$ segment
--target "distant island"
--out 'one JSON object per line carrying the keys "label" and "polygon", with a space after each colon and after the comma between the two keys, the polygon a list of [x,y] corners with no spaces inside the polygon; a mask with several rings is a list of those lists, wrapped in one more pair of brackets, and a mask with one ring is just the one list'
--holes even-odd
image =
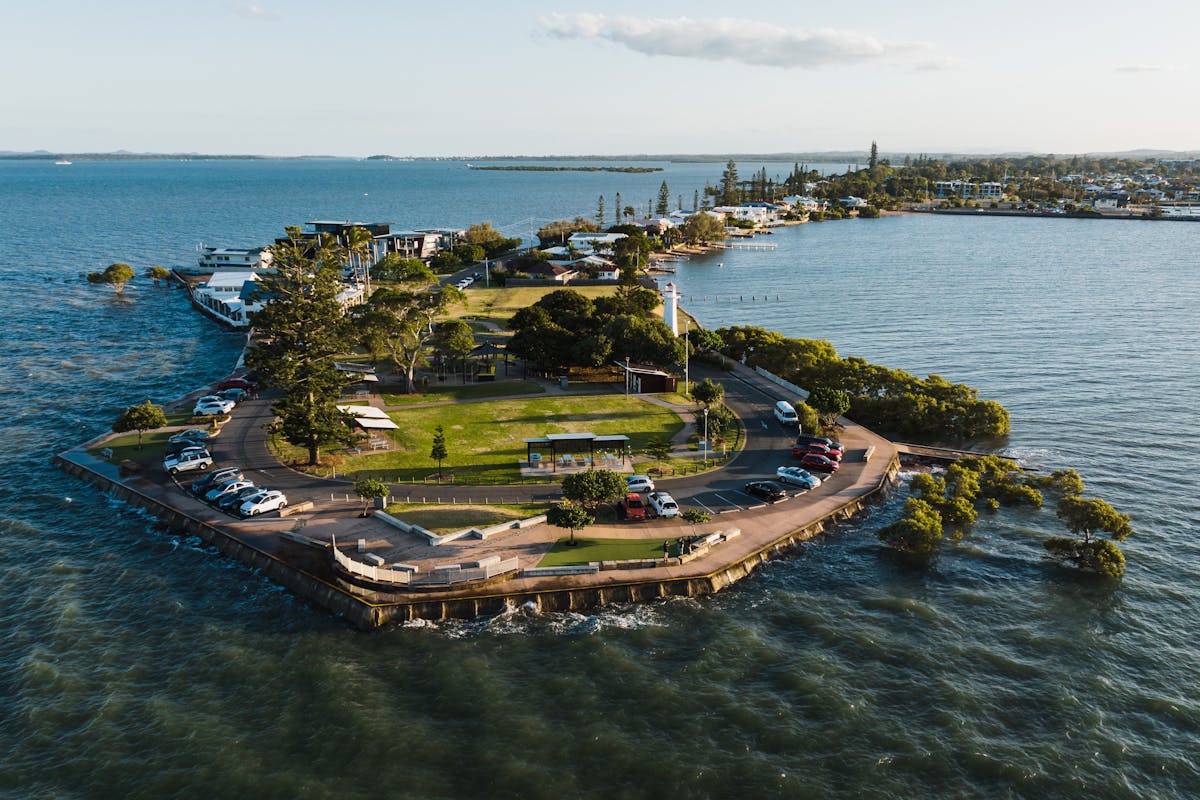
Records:
{"label": "distant island", "polygon": [[478,165],[468,164],[468,169],[491,171],[524,171],[547,172],[604,172],[627,173],[650,173],[663,171],[662,167],[607,166],[561,166],[539,165]]}

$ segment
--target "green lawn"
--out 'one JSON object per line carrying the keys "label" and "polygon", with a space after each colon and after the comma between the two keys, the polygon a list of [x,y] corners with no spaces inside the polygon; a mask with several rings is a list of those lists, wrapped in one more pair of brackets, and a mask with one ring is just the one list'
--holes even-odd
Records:
{"label": "green lawn", "polygon": [[[105,448],[110,448],[113,454],[111,460],[115,463],[128,459],[135,461],[147,461],[161,458],[164,452],[166,441],[175,431],[168,431],[164,429],[146,431],[142,436],[142,448],[138,450],[138,436],[136,432],[124,434],[102,442],[88,449],[89,454],[99,457]],[[167,413],[168,426],[176,426],[188,423],[193,418],[189,412]],[[193,426],[199,428],[206,428],[205,423]]]}
{"label": "green lawn", "polygon": [[557,540],[553,547],[539,563],[538,567],[552,567],[584,564],[595,561],[633,560],[662,558],[664,538],[642,539],[595,539],[585,538],[577,535],[575,546],[568,545],[569,537]]}
{"label": "green lawn", "polygon": [[455,483],[470,484],[520,483],[518,461],[526,458],[525,438],[541,437],[549,433],[586,432],[629,435],[633,452],[638,452],[652,436],[671,438],[683,427],[683,421],[670,410],[621,394],[570,397],[518,399],[397,410],[388,414],[401,428],[389,433],[396,449],[347,456],[338,471],[350,479],[363,474],[393,482],[422,481],[436,472],[436,462],[429,458],[434,428],[439,424],[444,427],[449,455],[442,470],[455,476]]}
{"label": "green lawn", "polygon": [[431,387],[424,393],[410,394],[400,394],[384,393],[383,402],[389,406],[486,398],[515,395],[544,394],[544,388],[538,383],[520,380],[450,385],[439,385]]}
{"label": "green lawn", "polygon": [[526,504],[495,506],[469,506],[463,505],[443,506],[407,503],[389,505],[386,512],[407,522],[418,525],[438,535],[443,535],[472,527],[483,528],[503,522],[527,518],[545,513],[546,505]]}
{"label": "green lawn", "polygon": [[468,299],[467,305],[453,308],[451,314],[456,317],[467,316],[491,321],[507,330],[509,320],[520,309],[532,305],[547,293],[563,288],[570,288],[589,298],[614,295],[618,286],[550,286],[519,287],[509,288],[472,288],[466,292]]}

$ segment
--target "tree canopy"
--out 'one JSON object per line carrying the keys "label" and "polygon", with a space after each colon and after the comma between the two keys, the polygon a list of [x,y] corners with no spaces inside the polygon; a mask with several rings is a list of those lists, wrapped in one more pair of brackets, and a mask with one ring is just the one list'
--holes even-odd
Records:
{"label": "tree canopy", "polygon": [[283,394],[273,407],[280,420],[280,430],[287,442],[308,450],[310,466],[317,464],[321,446],[350,437],[345,418],[335,409],[344,380],[333,364],[333,356],[346,351],[348,339],[342,303],[338,298],[341,288],[342,256],[329,238],[314,241],[302,238],[298,229],[289,228],[287,238],[270,247],[275,272],[261,276],[259,287],[271,300],[255,315],[256,343],[247,353],[246,361],[266,382],[281,389]]}
{"label": "tree canopy", "polygon": [[514,332],[508,350],[544,371],[555,371],[570,367],[598,367],[617,359],[631,358],[635,361],[663,365],[677,365],[683,361],[682,344],[659,319],[649,317],[650,310],[658,305],[657,293],[639,287],[622,287],[616,296],[591,299],[572,289],[563,289],[548,293],[532,305],[517,312],[509,323]]}
{"label": "tree canopy", "polygon": [[587,506],[593,506],[623,498],[628,492],[627,483],[621,475],[611,470],[599,469],[601,470],[589,470],[568,475],[564,478],[562,486],[563,497],[567,500]]}
{"label": "tree canopy", "polygon": [[89,283],[109,285],[119,295],[123,294],[124,287],[135,277],[135,272],[129,264],[122,262],[118,262],[110,265],[101,272],[91,272],[87,274],[86,278]]}
{"label": "tree canopy", "polygon": [[997,402],[979,398],[977,389],[961,384],[952,384],[936,374],[920,379],[906,372],[875,365],[856,357],[840,358],[828,341],[787,338],[778,333],[754,326],[738,326],[717,330],[724,342],[723,354],[752,366],[760,366],[800,386],[845,391],[850,400],[849,409],[844,413],[864,425],[903,440],[925,442],[965,440],[999,436],[1009,432],[1009,413]]}
{"label": "tree canopy", "polygon": [[569,501],[564,501],[550,507],[547,512],[547,522],[551,525],[570,530],[569,545],[576,545],[575,532],[589,526],[595,522],[595,517],[588,510],[576,503]]}
{"label": "tree canopy", "polygon": [[158,429],[167,425],[167,419],[163,407],[153,403],[148,399],[141,404],[130,406],[112,423],[112,430],[117,433],[136,431],[138,435],[138,449],[142,449],[142,438],[145,431]]}

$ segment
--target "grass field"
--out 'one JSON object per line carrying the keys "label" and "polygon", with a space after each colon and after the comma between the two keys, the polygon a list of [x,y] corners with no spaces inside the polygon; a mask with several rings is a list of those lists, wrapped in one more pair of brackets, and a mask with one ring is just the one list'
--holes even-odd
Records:
{"label": "grass field", "polygon": [[388,505],[386,512],[408,523],[418,525],[438,535],[443,535],[472,527],[482,528],[508,521],[513,521],[539,515],[546,512],[546,505],[528,504],[493,506],[446,505],[442,506],[410,503]]}
{"label": "grass field", "polygon": [[[144,461],[160,458],[163,454],[166,441],[175,431],[168,431],[164,429],[146,431],[142,436],[142,448],[138,450],[138,434],[134,432],[120,435],[88,449],[90,455],[99,456],[104,448],[112,449],[112,462],[119,462],[123,460]],[[188,411],[166,414],[168,426],[176,426],[188,423],[193,417]],[[199,428],[207,428],[203,423],[193,426]]]}
{"label": "grass field", "polygon": [[518,310],[532,305],[547,293],[563,288],[569,288],[589,298],[614,295],[619,287],[613,286],[583,286],[579,287],[547,286],[503,288],[472,288],[467,291],[468,304],[454,308],[453,315],[458,317],[467,316],[491,321],[503,329],[507,329],[509,321]]}
{"label": "grass field", "polygon": [[431,386],[425,393],[409,394],[400,394],[384,393],[383,402],[389,406],[485,398],[514,395],[544,394],[544,389],[540,384],[530,381],[499,381],[467,384]]}
{"label": "grass field", "polygon": [[437,462],[429,458],[435,426],[444,426],[448,455],[442,471],[453,474],[455,484],[491,484],[520,482],[518,461],[526,458],[525,438],[541,437],[549,433],[586,432],[629,435],[631,448],[636,454],[652,436],[672,437],[683,427],[683,421],[671,411],[623,394],[589,396],[518,399],[416,408],[389,412],[401,429],[389,432],[396,449],[345,456],[338,471],[350,478],[361,476],[378,477],[391,482],[422,481],[436,472]]}
{"label": "grass field", "polygon": [[569,566],[588,563],[594,561],[630,560],[662,558],[664,538],[642,539],[594,539],[577,536],[575,546],[568,545],[569,537],[559,539],[539,563],[539,567]]}

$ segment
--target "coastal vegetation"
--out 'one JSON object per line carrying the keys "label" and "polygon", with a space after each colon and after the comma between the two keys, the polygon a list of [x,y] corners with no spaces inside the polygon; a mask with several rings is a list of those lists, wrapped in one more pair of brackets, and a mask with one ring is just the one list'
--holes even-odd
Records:
{"label": "coastal vegetation", "polygon": [[[842,392],[849,400],[849,406],[840,411],[867,426],[887,435],[924,442],[979,439],[1004,435],[1009,431],[1010,423],[1008,411],[997,402],[979,398],[977,389],[961,384],[953,384],[936,374],[920,379],[904,371],[872,364],[858,357],[840,358],[829,341],[790,338],[776,332],[753,326],[737,326],[716,331],[723,343],[720,353],[753,367],[761,367],[817,394],[818,399],[839,397],[828,392]],[[826,416],[844,406],[839,402],[826,410]]]}
{"label": "coastal vegetation", "polygon": [[384,483],[376,479],[367,477],[363,477],[354,482],[354,489],[355,493],[363,502],[363,515],[366,515],[369,502],[373,499],[379,499],[386,498],[389,493],[389,487]]}
{"label": "coastal vegetation", "polygon": [[1041,508],[1047,491],[1056,498],[1056,514],[1077,537],[1051,537],[1043,543],[1048,557],[1109,578],[1119,578],[1125,573],[1124,555],[1112,540],[1095,538],[1096,533],[1107,532],[1116,540],[1123,541],[1132,533],[1130,517],[1119,512],[1105,501],[1097,498],[1083,498],[1084,484],[1075,469],[1058,470],[1045,477],[1029,476],[1016,463],[991,455],[960,459],[948,467],[943,476],[920,472],[910,483],[911,496],[906,502],[902,518],[878,531],[879,539],[897,550],[924,560],[938,554],[940,542],[946,534],[958,541],[977,520],[980,507],[993,512],[1003,506],[1026,506]]}
{"label": "coastal vegetation", "polygon": [[118,262],[110,265],[101,272],[90,272],[85,276],[88,282],[94,284],[103,284],[112,288],[117,295],[122,295],[125,287],[136,276],[133,268],[128,263]]}

